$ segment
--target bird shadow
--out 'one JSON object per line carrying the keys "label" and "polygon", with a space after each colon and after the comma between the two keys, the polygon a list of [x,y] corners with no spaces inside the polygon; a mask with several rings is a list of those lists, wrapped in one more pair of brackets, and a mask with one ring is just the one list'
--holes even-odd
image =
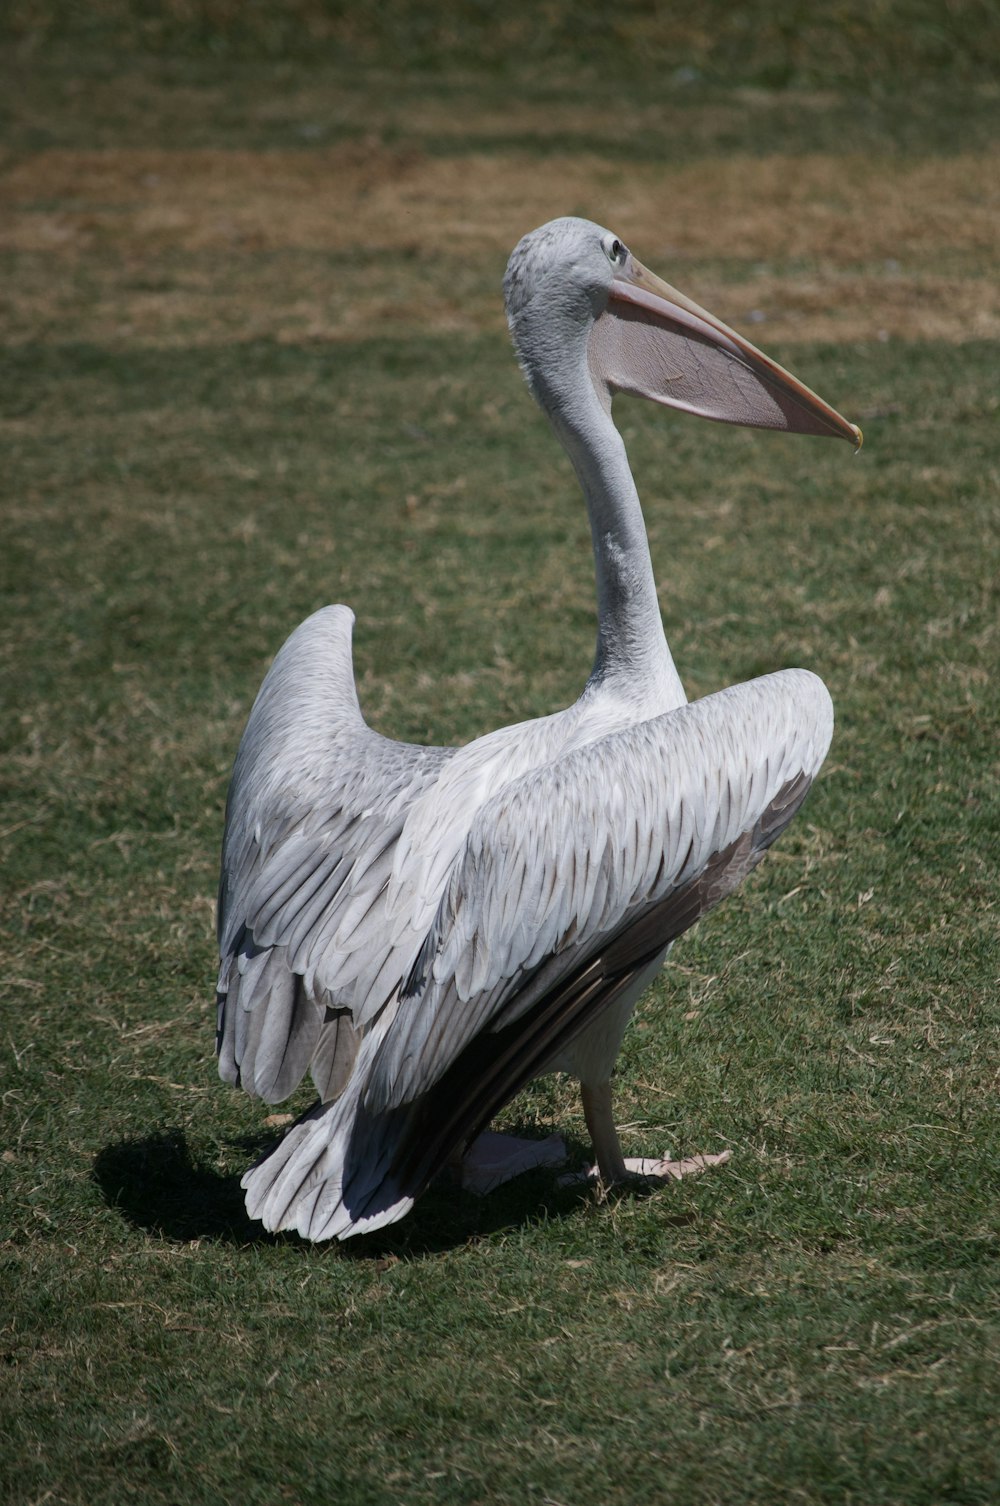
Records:
{"label": "bird shadow", "polygon": [[[91,1174],[107,1205],[118,1211],[128,1224],[155,1236],[182,1243],[205,1239],[243,1244],[271,1239],[246,1213],[238,1179],[210,1167],[193,1154],[184,1132],[176,1127],[148,1135],[123,1138],[102,1148],[95,1157]],[[253,1159],[264,1147],[246,1137],[232,1144]]]}
{"label": "bird shadow", "polygon": [[[104,1199],[129,1225],[154,1237],[178,1243],[205,1241],[242,1245],[313,1246],[295,1234],[271,1234],[247,1215],[238,1177],[218,1170],[197,1156],[181,1128],[171,1128],[154,1134],[126,1138],[105,1146],[96,1154],[91,1174]],[[439,1181],[429,1187],[404,1222],[327,1247],[337,1257],[349,1259],[405,1258],[437,1253],[475,1242],[496,1233],[540,1221],[567,1217],[595,1198],[594,1189],[585,1185],[561,1187],[552,1169],[540,1169],[522,1175],[481,1198]],[[249,1165],[269,1146],[271,1137],[255,1136],[230,1140],[224,1147]],[[568,1142],[570,1165],[583,1161],[584,1145]]]}

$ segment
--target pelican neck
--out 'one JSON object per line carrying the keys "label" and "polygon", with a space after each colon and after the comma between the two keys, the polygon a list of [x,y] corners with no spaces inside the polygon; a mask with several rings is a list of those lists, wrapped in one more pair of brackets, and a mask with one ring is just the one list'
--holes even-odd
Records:
{"label": "pelican neck", "polygon": [[686,699],[664,632],[644,518],[624,444],[609,412],[588,378],[590,397],[575,413],[564,408],[557,418],[549,414],[556,432],[573,465],[583,491],[590,520],[596,579],[598,618],[597,645],[590,683],[639,680],[647,693],[657,697],[657,692],[675,705]]}

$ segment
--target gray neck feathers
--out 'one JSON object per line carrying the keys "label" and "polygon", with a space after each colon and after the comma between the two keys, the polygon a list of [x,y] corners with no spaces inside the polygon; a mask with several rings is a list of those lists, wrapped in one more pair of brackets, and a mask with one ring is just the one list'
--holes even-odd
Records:
{"label": "gray neck feathers", "polygon": [[548,302],[542,311],[535,299],[510,320],[515,347],[529,386],[570,457],[586,500],[591,526],[597,583],[598,639],[591,683],[641,678],[653,692],[659,684],[670,695],[679,689],[679,680],[664,635],[641,506],[623,442],[611,418],[611,395],[599,374],[591,370],[587,341],[593,318],[581,320],[576,310],[561,310]]}

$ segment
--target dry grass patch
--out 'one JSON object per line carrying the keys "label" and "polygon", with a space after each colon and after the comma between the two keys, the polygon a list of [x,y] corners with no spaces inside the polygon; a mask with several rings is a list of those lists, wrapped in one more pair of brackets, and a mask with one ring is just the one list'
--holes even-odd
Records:
{"label": "dry grass patch", "polygon": [[17,162],[0,179],[0,249],[35,251],[103,246],[134,254],[150,247],[190,251],[245,249],[400,250],[459,242],[465,250],[506,250],[523,230],[559,212],[584,212],[614,222],[635,240],[664,254],[742,258],[810,257],[846,266],[883,257],[925,255],[934,244],[994,254],[1000,244],[1000,151],[910,162],[826,154],[756,158],[726,157],[676,167],[641,162],[624,171],[619,161],[590,154],[554,154],[542,159],[515,152],[432,157],[371,142],[318,151],[282,152],[47,151]]}
{"label": "dry grass patch", "polygon": [[[537,158],[515,153],[434,157],[369,142],[320,151],[277,152],[49,151],[21,160],[0,177],[0,249],[14,256],[14,285],[0,307],[8,339],[51,338],[172,345],[269,336],[296,339],[499,326],[498,275],[509,248],[525,229],[559,212],[584,212],[619,228],[654,267],[685,262],[680,282],[737,324],[755,311],[780,324],[783,339],[864,340],[883,334],[951,340],[994,336],[1000,327],[1000,292],[989,270],[1000,238],[1000,153],[909,163],[818,154],[792,158],[719,158],[679,167],[640,163],[624,174],[618,162],[592,155]],[[935,264],[953,259],[958,247],[969,272],[941,275]]]}

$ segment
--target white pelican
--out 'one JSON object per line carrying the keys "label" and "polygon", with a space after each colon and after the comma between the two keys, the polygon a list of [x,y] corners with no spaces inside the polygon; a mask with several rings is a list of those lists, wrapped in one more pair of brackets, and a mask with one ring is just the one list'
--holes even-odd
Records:
{"label": "white pelican", "polygon": [[546,718],[499,729],[461,748],[414,747],[389,741],[365,725],[354,686],[351,651],[352,612],[342,604],[317,611],[290,635],[265,677],[242,738],[229,790],[220,889],[219,1074],[270,1104],[284,1099],[310,1071],[320,1099],[243,1179],[250,1216],[317,1241],[376,1229],[403,1216],[437,1172],[464,1159],[466,1185],[482,1187],[553,1157],[553,1145],[516,1141],[508,1159],[485,1127],[529,1079],[555,1069],[576,1075],[601,1177],[615,1183],[633,1172],[665,1177],[693,1166],[623,1159],[611,1112],[610,1077],[630,1013],[675,938],[741,882],[797,811],[831,743],[832,705],[822,681],[804,669],[777,672],[688,704],[662,628],[642,512],[610,400],[620,391],[724,422],[843,438],[859,446],[860,431],[745,339],[646,270],[615,235],[583,219],[560,218],[524,237],[511,255],[504,284],[507,318],[526,381],[572,460],[590,512],[597,581],[598,627],[595,665],[577,703]]}

